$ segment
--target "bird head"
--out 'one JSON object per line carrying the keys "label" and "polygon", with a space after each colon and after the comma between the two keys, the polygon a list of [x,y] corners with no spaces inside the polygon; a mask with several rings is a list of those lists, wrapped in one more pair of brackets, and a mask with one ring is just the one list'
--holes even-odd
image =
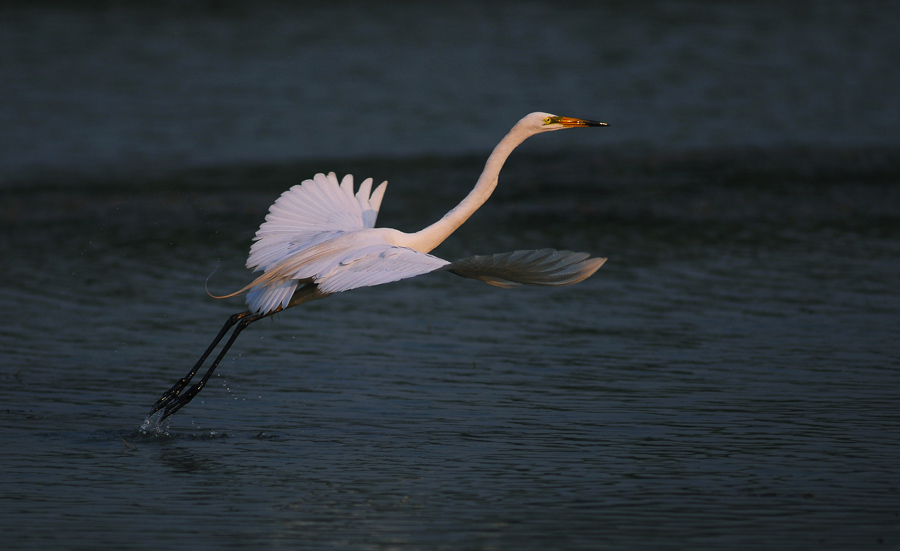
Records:
{"label": "bird head", "polygon": [[527,115],[518,123],[528,126],[534,133],[558,130],[568,128],[607,126],[607,123],[589,120],[559,116],[541,112],[537,112]]}

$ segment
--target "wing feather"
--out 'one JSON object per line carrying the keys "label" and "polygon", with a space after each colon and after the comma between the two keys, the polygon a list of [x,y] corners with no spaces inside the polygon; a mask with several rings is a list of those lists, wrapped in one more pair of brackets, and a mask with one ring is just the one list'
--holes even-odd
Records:
{"label": "wing feather", "polygon": [[[380,207],[384,194],[386,190],[387,180],[377,187],[371,195],[369,199],[369,209],[376,214],[380,211]],[[373,214],[372,224],[374,225],[374,216]]]}
{"label": "wing feather", "polygon": [[366,248],[346,259],[328,273],[322,275],[315,280],[321,292],[330,293],[340,292],[358,288],[379,285],[426,274],[443,268],[450,263],[435,256],[402,247],[397,247],[384,244],[378,244]]}
{"label": "wing feather", "polygon": [[350,233],[336,232],[329,238],[290,254],[287,258],[274,264],[248,286],[247,304],[253,312],[270,312],[279,306],[286,307],[300,282],[316,283],[321,293],[328,294],[392,282],[439,270],[450,263],[445,260],[406,248],[389,245],[376,230],[365,229]]}
{"label": "wing feather", "polygon": [[281,195],[270,208],[266,219],[257,232],[247,262],[247,267],[256,270],[267,270],[291,255],[335,236],[335,232],[344,233],[374,227],[380,205],[386,186],[385,181],[371,194],[372,179],[364,181],[354,196],[352,175],[346,175],[339,183],[335,173],[319,174],[292,187]]}
{"label": "wing feather", "polygon": [[[370,197],[371,193],[371,186],[373,182],[373,178],[366,178],[360,185],[359,189],[356,194],[356,198],[360,205],[360,206],[364,211],[367,206],[367,203]],[[351,191],[352,193],[352,186]]]}
{"label": "wing feather", "polygon": [[463,277],[476,279],[501,287],[511,287],[522,284],[533,285],[567,285],[579,282],[589,277],[602,266],[607,258],[592,258],[586,253],[548,249],[526,250],[475,256],[461,259],[447,265],[445,269]]}

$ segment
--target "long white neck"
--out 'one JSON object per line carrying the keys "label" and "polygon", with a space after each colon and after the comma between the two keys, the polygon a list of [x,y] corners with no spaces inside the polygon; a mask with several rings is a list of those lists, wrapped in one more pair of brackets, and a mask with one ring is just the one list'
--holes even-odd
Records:
{"label": "long white neck", "polygon": [[497,186],[499,173],[511,152],[526,139],[536,132],[519,123],[499,142],[487,160],[483,171],[471,192],[454,208],[446,214],[438,221],[418,232],[409,235],[409,243],[405,245],[420,252],[429,252],[445,240],[476,211],[480,208],[489,197]]}

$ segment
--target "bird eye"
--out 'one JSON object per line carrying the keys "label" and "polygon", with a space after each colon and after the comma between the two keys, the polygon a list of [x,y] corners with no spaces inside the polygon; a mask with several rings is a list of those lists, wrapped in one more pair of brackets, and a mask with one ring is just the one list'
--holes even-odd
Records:
{"label": "bird eye", "polygon": [[544,125],[548,125],[552,123],[553,121],[551,117],[546,117],[543,122],[544,122]]}

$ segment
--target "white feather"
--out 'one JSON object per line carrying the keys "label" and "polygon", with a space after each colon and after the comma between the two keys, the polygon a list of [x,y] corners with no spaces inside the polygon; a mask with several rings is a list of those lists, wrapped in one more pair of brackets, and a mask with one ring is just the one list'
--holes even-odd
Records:
{"label": "white feather", "polygon": [[391,243],[389,230],[375,230],[374,226],[387,182],[383,182],[372,192],[372,178],[364,180],[354,195],[353,176],[347,175],[339,182],[335,173],[317,175],[313,178],[291,188],[280,196],[271,207],[265,221],[258,230],[247,261],[247,267],[264,273],[248,287],[247,302],[253,312],[269,312],[288,305],[300,281],[316,283],[322,293],[332,293],[395,281],[437,270],[449,264],[445,260]]}
{"label": "white feather", "polygon": [[372,179],[365,180],[356,195],[353,194],[353,177],[347,174],[339,184],[333,172],[328,175],[318,174],[313,178],[294,186],[282,194],[271,207],[265,221],[256,233],[247,262],[247,267],[255,270],[267,270],[301,250],[315,245],[334,236],[336,232],[346,232],[374,227],[386,183],[382,183],[375,192],[375,205],[370,194]]}
{"label": "white feather", "polygon": [[324,295],[362,287],[379,285],[431,272],[445,267],[449,262],[431,255],[392,245],[387,242],[382,231],[368,228],[351,232],[334,232],[327,238],[309,247],[296,250],[273,265],[251,285],[247,298],[250,309],[255,312],[270,312],[279,306],[286,308],[294,291],[300,281],[315,283]]}
{"label": "white feather", "polygon": [[327,293],[334,293],[367,286],[379,285],[425,274],[445,267],[449,262],[429,254],[417,252],[411,249],[383,244],[368,247],[352,257],[348,257],[328,272],[315,279],[321,291]]}

